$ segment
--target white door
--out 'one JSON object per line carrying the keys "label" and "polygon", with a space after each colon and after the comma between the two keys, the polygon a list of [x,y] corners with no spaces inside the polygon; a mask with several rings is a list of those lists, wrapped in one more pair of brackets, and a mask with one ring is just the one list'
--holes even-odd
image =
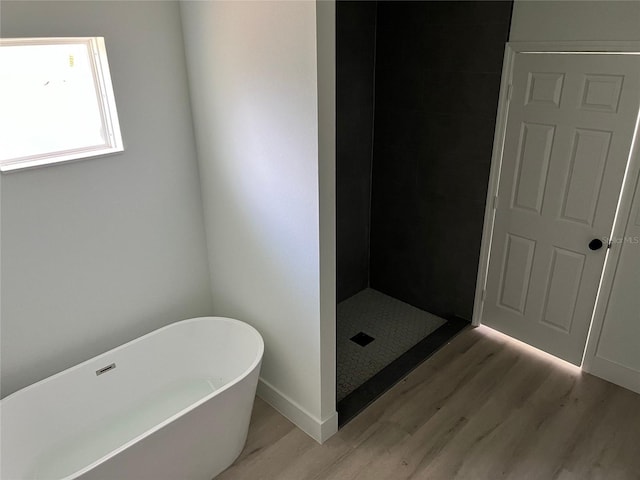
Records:
{"label": "white door", "polygon": [[575,364],[581,362],[607,248],[592,250],[598,246],[589,242],[610,236],[631,145],[640,103],[640,57],[634,55],[517,53],[513,64],[511,93],[489,261],[482,323]]}

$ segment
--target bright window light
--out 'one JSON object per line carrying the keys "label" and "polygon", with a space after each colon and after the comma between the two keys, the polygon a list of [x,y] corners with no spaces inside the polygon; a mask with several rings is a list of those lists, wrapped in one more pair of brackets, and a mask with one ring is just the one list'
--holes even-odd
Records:
{"label": "bright window light", "polygon": [[0,39],[0,171],[8,171],[74,160],[122,151],[123,147],[103,37],[84,37],[80,38],[56,38]]}

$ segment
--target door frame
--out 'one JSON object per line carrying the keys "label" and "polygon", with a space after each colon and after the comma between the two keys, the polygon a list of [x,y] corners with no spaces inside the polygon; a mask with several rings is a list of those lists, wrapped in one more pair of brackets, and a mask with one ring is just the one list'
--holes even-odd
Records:
{"label": "door frame", "polygon": [[[491,163],[486,203],[472,319],[472,326],[480,326],[486,291],[486,285],[495,217],[497,196],[501,170],[508,117],[513,69],[516,53],[591,53],[640,55],[640,42],[598,41],[594,42],[507,42],[505,49]],[[612,235],[619,235],[624,230],[631,206],[635,183],[640,169],[640,134],[636,123],[635,141],[632,149],[619,201],[617,215],[614,223]],[[594,335],[594,324],[601,328],[604,312],[602,307],[603,299],[607,299],[612,285],[620,249],[609,249],[605,261],[598,294],[591,321],[590,331],[587,341],[587,352],[595,351],[595,347],[589,348],[590,344],[600,334]]]}

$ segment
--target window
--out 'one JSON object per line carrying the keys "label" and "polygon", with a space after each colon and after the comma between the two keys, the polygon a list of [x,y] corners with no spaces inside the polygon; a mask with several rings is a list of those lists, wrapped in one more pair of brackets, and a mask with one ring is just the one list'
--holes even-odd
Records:
{"label": "window", "polygon": [[8,171],[74,160],[122,151],[123,147],[103,37],[84,37],[80,38],[56,38],[0,39],[0,171]]}

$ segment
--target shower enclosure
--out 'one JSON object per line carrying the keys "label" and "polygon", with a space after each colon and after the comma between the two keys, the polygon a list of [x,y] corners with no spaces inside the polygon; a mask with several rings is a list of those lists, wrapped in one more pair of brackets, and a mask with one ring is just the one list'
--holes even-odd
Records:
{"label": "shower enclosure", "polygon": [[512,3],[507,1],[487,2],[429,1],[336,2],[337,87],[337,401],[342,425],[469,323],[472,311],[504,47],[508,37]]}

